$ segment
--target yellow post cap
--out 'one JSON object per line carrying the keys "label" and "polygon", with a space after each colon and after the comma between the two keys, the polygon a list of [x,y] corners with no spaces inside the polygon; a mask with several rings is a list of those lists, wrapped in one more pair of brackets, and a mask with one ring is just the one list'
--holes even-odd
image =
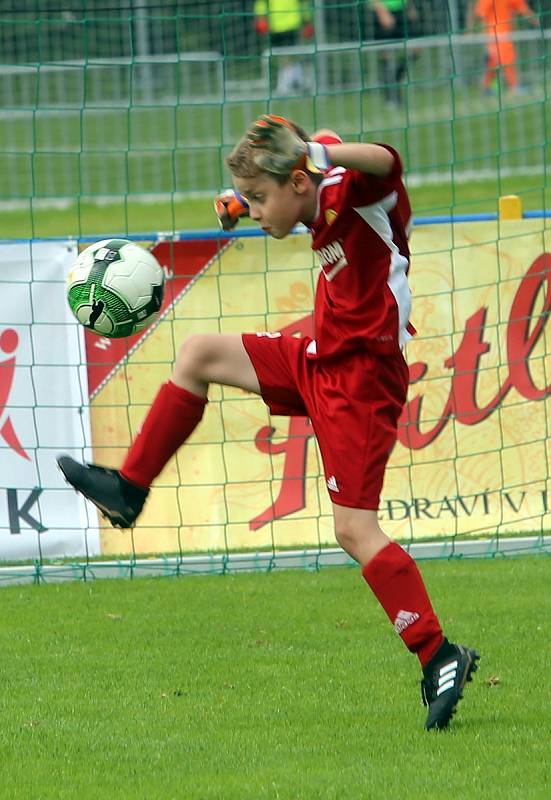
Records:
{"label": "yellow post cap", "polygon": [[516,195],[508,195],[499,197],[498,214],[500,220],[517,220],[522,218],[523,211],[521,198]]}

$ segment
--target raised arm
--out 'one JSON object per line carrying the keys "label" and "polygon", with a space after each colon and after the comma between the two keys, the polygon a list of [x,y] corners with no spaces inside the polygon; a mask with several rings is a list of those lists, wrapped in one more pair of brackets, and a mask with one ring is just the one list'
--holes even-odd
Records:
{"label": "raised arm", "polygon": [[283,118],[273,115],[263,115],[253,125],[248,133],[249,141],[259,152],[255,160],[259,167],[267,172],[275,174],[288,174],[294,169],[305,169],[311,171],[325,171],[332,166],[341,166],[384,177],[390,173],[394,165],[394,157],[391,152],[381,145],[362,143],[344,143],[324,145],[319,142],[307,142],[303,140],[289,122]]}
{"label": "raised arm", "polygon": [[332,165],[353,169],[366,173],[384,177],[390,173],[394,165],[394,157],[390,151],[381,145],[366,143],[344,143],[340,144],[321,145],[326,148],[329,160]]}

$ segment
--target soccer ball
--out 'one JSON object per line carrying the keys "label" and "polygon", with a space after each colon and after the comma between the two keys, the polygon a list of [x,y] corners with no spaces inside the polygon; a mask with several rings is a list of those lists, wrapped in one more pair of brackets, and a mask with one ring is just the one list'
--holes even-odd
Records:
{"label": "soccer ball", "polygon": [[143,330],[155,319],[161,307],[164,290],[164,272],[152,253],[127,239],[106,239],[87,247],[79,255],[67,278],[67,295],[70,308],[77,320],[92,332],[104,337],[117,338],[127,337]]}

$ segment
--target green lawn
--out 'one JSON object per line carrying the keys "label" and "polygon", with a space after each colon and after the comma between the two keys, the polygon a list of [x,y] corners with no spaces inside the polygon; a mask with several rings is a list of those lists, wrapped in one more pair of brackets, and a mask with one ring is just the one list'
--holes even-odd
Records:
{"label": "green lawn", "polygon": [[[213,227],[211,196],[230,181],[223,158],[255,116],[268,110],[288,115],[311,130],[321,126],[335,127],[348,140],[386,141],[399,148],[412,181],[411,192],[416,215],[495,211],[497,196],[507,193],[521,193],[527,210],[549,206],[550,194],[544,166],[549,157],[548,130],[551,112],[542,84],[520,98],[483,96],[475,83],[450,82],[424,73],[425,77],[411,80],[404,109],[391,111],[385,106],[380,91],[364,88],[290,99],[222,101],[207,98],[191,104],[161,97],[158,105],[131,105],[120,108],[80,105],[78,97],[68,98],[66,107],[21,105],[8,110],[0,134],[4,180],[0,189],[0,239],[12,237],[84,235]],[[161,201],[175,192],[179,199],[185,194],[195,199]],[[98,206],[93,199],[100,198],[108,204]]]}
{"label": "green lawn", "polygon": [[[0,216],[0,238],[64,236],[92,236],[104,234],[168,231],[180,231],[215,228],[216,224],[211,196],[168,202],[128,202],[103,205],[76,202],[66,208],[43,208],[29,205],[26,209],[3,210]],[[415,216],[461,214],[497,211],[497,197],[506,194],[517,194],[521,196],[525,210],[549,208],[551,204],[551,188],[544,187],[542,175],[527,175],[493,180],[473,181],[453,185],[448,183],[416,186],[409,189]]]}
{"label": "green lawn", "polygon": [[218,798],[222,800],[324,798],[465,798],[521,800],[549,797],[551,716],[547,655],[551,628],[548,558],[542,557],[425,563],[421,569],[450,636],[480,649],[483,661],[448,733],[424,732],[417,661],[404,649],[356,570],[328,568],[319,573],[283,572],[276,574],[153,579],[7,588],[2,590],[3,618],[0,641],[4,664],[0,750],[5,796],[16,798]]}
{"label": "green lawn", "polygon": [[388,141],[402,151],[409,170],[419,176],[454,170],[454,175],[513,171],[519,175],[526,166],[542,170],[547,142],[546,130],[551,116],[543,83],[522,97],[484,97],[474,83],[460,85],[457,81],[435,80],[426,64],[424,77],[412,81],[406,91],[403,109],[388,109],[379,90],[367,85],[304,97],[227,100],[207,95],[200,101],[160,95],[146,106],[122,99],[119,105],[88,104],[81,95],[71,97],[67,86],[64,102],[39,98],[33,106],[20,97],[20,105],[8,110],[0,130],[0,144],[4,176],[0,192],[0,200],[30,197],[106,196],[123,194],[215,191],[224,181],[223,157],[257,115],[269,111],[289,116],[310,131],[320,127],[334,127],[348,140]]}

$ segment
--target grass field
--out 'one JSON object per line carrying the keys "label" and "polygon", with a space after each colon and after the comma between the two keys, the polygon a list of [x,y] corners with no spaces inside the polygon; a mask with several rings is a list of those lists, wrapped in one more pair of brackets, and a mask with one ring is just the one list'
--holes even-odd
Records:
{"label": "grass field", "polygon": [[0,641],[4,664],[0,756],[4,778],[3,796],[14,798],[218,798],[222,799],[386,798],[548,798],[551,774],[548,749],[551,732],[551,703],[548,687],[548,645],[551,632],[548,591],[549,560],[543,557],[475,561],[429,562],[421,567],[449,635],[479,648],[483,659],[449,732],[425,733],[416,660],[404,649],[356,570],[347,568],[259,575],[105,582],[6,588],[2,591],[3,619]]}
{"label": "grass field", "polygon": [[[84,235],[213,227],[211,196],[230,180],[222,159],[255,116],[267,110],[267,100],[209,101],[187,105],[171,96],[160,100],[158,105],[89,106],[78,92],[63,105],[8,108],[0,134],[0,150],[4,155],[5,179],[0,191],[0,238]],[[387,110],[378,92],[353,91],[271,101],[270,110],[289,115],[311,130],[321,125],[335,127],[347,139],[386,141],[396,146],[402,154],[410,182],[416,215],[496,211],[496,198],[505,193],[520,193],[528,210],[549,206],[550,195],[544,170],[550,151],[546,133],[551,113],[541,84],[521,98],[484,97],[475,85],[436,82],[428,75],[409,84],[407,105],[399,112]]]}
{"label": "grass field", "polygon": [[[0,190],[0,238],[68,236],[213,228],[212,196],[222,186],[231,183],[222,159],[256,115],[268,111],[267,99],[234,102],[204,97],[203,103],[178,101],[173,94],[159,95],[157,104],[104,105],[82,94],[79,80],[72,89],[64,84],[64,102],[46,94],[36,106],[16,94],[19,104],[7,109],[0,135],[0,150],[4,155],[5,179]],[[523,97],[481,95],[476,83],[436,80],[427,61],[407,88],[407,104],[399,111],[387,109],[378,90],[353,90],[270,101],[270,110],[285,114],[312,130],[320,126],[333,126],[348,140],[388,141],[399,149],[403,157],[416,216],[496,211],[497,197],[510,193],[520,194],[526,209],[548,208],[551,198],[544,168],[550,151],[546,131],[551,121],[551,106],[545,102],[545,86],[537,81]]]}
{"label": "grass field", "polygon": [[[41,74],[38,87],[29,96],[13,98],[14,106],[7,108],[0,132],[0,150],[4,157],[5,176],[0,191],[0,200],[33,197],[105,196],[125,194],[216,191],[228,178],[222,159],[254,118],[268,110],[290,117],[311,131],[322,126],[335,128],[347,139],[386,141],[400,149],[410,172],[421,179],[428,174],[469,174],[513,171],[518,174],[528,167],[542,171],[545,163],[546,133],[550,115],[543,79],[522,96],[483,96],[476,82],[460,81],[452,74],[435,77],[428,61],[405,89],[405,105],[399,110],[387,107],[379,89],[360,84],[338,87],[306,97],[275,98],[243,96],[235,101],[216,94],[190,99],[179,97],[178,92],[159,93],[145,105],[125,95],[114,101],[104,96],[90,98],[82,91],[80,72],[72,76],[79,84],[72,89],[67,75],[56,96],[47,92],[47,72]],[[91,88],[94,72],[86,71],[86,78]],[[108,76],[96,91],[104,94]]]}
{"label": "grass field", "polygon": [[[123,202],[101,205],[90,202],[75,202],[61,208],[38,207],[29,203],[28,207],[2,211],[0,218],[0,238],[57,237],[93,236],[102,234],[192,230],[216,227],[212,197],[161,201],[139,202],[136,198]],[[446,183],[411,187],[410,194],[415,216],[460,214],[497,211],[497,199],[500,195],[517,194],[522,198],[524,210],[548,208],[551,204],[551,189],[542,187],[543,175],[526,175],[492,180],[470,181],[464,184],[452,184]]]}

